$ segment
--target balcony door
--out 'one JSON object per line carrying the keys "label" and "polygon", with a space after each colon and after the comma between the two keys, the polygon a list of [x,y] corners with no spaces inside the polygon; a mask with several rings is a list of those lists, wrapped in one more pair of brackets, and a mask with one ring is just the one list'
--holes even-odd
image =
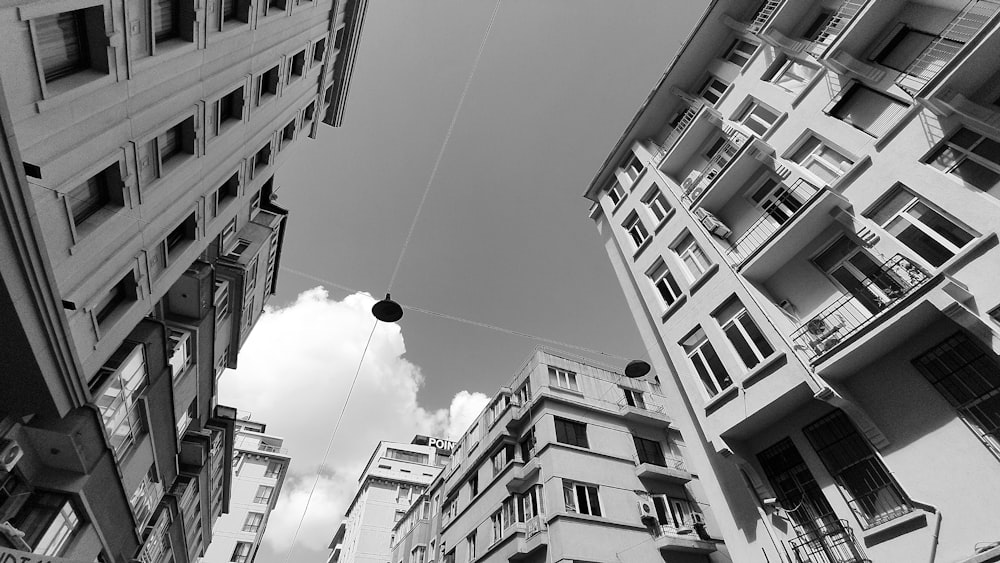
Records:
{"label": "balcony door", "polygon": [[892,301],[892,297],[905,289],[897,280],[882,269],[881,262],[859,245],[846,236],[842,236],[813,259],[814,263],[831,278],[848,294],[852,295],[856,304],[873,316],[884,308]]}
{"label": "balcony door", "polygon": [[775,178],[767,177],[751,195],[751,199],[764,213],[776,227],[783,225],[803,206],[805,202],[803,197]]}

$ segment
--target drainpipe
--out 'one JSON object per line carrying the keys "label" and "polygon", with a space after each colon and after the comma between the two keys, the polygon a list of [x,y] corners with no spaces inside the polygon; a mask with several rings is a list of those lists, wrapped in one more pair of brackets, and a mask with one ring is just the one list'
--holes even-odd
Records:
{"label": "drainpipe", "polygon": [[938,545],[939,534],[942,518],[941,512],[936,505],[925,505],[929,508],[933,509],[935,513],[935,520],[928,557],[928,563],[935,563]]}

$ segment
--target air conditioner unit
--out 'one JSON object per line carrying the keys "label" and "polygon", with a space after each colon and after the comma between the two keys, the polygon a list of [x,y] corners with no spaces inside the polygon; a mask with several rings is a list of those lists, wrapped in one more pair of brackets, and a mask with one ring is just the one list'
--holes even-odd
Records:
{"label": "air conditioner unit", "polygon": [[14,548],[25,551],[32,551],[32,547],[24,540],[25,533],[15,528],[9,521],[0,522],[0,535],[3,535]]}
{"label": "air conditioner unit", "polygon": [[705,520],[703,514],[698,512],[693,512],[691,516],[692,516],[692,520],[696,525],[701,524],[705,524]]}
{"label": "air conditioner unit", "polygon": [[727,238],[731,233],[731,229],[730,229],[713,215],[706,211],[704,216],[702,219],[702,223],[707,230],[716,236],[723,238]]}
{"label": "air conditioner unit", "polygon": [[637,501],[640,518],[644,520],[652,518],[652,519],[656,519],[656,513],[655,508],[652,501],[648,499],[641,499]]}
{"label": "air conditioner unit", "polygon": [[13,440],[4,440],[0,442],[0,466],[4,471],[11,472],[23,455],[23,451],[19,444]]}

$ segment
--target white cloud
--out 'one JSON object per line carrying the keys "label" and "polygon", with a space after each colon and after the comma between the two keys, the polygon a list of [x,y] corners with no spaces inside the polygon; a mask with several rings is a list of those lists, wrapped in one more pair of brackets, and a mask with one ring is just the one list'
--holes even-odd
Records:
{"label": "white cloud", "polygon": [[[226,372],[220,384],[220,402],[252,413],[253,419],[267,423],[269,432],[283,437],[292,459],[289,476],[267,528],[265,543],[282,554],[289,546],[338,417],[342,408],[374,321],[370,309],[375,300],[368,294],[358,292],[339,301],[330,299],[324,288],[315,288],[301,293],[294,303],[285,308],[268,310],[260,319],[240,354],[238,370]],[[415,433],[457,437],[486,405],[487,395],[462,391],[456,394],[448,409],[429,410],[418,405],[417,392],[424,380],[419,367],[404,359],[405,346],[399,325],[378,323],[345,414],[298,538],[297,545],[312,550],[325,550],[357,486],[357,478],[379,440],[409,441]]]}

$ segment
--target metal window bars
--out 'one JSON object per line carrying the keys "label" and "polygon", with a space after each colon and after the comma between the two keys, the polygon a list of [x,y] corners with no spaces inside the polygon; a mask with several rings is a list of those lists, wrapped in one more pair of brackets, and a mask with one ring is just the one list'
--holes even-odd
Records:
{"label": "metal window bars", "polygon": [[897,254],[880,265],[879,270],[861,281],[860,287],[852,293],[847,293],[804,323],[791,336],[795,348],[805,354],[807,359],[814,360],[836,347],[927,280],[930,276],[923,268],[905,257]]}
{"label": "metal window bars", "polygon": [[789,542],[796,559],[797,563],[870,563],[856,539],[846,520],[837,520],[827,524],[799,527],[797,536]]}
{"label": "metal window bars", "polygon": [[800,211],[807,208],[811,202],[820,192],[819,188],[801,178],[790,187],[782,185],[779,189],[781,193],[764,205],[764,209],[759,216],[744,233],[731,243],[725,253],[730,263],[734,265],[741,263],[754,252],[765,244],[785,225],[798,215]]}
{"label": "metal window bars", "polygon": [[913,97],[949,63],[954,59],[962,48],[991,20],[1000,12],[1000,0],[970,0],[965,6],[945,28],[937,38],[932,41],[896,79],[895,83]]}

